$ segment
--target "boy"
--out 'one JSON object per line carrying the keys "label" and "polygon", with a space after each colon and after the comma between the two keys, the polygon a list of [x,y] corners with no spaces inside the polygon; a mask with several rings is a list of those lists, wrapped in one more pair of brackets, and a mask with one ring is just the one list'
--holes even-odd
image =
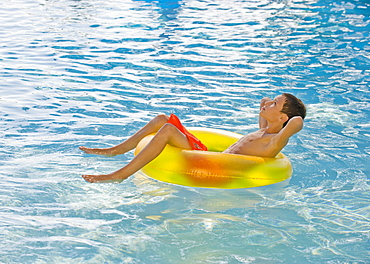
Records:
{"label": "boy", "polygon": [[[278,96],[273,100],[267,97],[262,99],[260,104],[259,123],[259,130],[246,135],[237,142],[229,147],[224,153],[259,156],[264,157],[275,157],[286,145],[290,137],[301,130],[303,126],[303,120],[306,114],[306,109],[301,100],[290,94],[285,93]],[[207,148],[202,143],[185,129],[175,115],[168,116],[164,115],[158,115],[136,133],[125,141],[118,145],[113,147],[104,149],[80,147],[81,150],[89,154],[113,156],[125,153],[135,148],[141,139],[149,134],[156,133],[156,134],[147,146],[130,162],[126,166],[115,172],[105,175],[83,175],[82,177],[89,182],[98,182],[112,180],[124,180],[136,172],[160,154],[167,144],[183,149],[207,151]]]}

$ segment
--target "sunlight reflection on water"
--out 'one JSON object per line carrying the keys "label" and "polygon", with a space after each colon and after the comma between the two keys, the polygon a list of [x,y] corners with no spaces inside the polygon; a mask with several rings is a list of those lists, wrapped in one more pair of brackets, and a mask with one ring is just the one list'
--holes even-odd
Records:
{"label": "sunlight reflection on water", "polygon": [[[173,1],[113,1],[65,0],[59,1],[11,0],[0,4],[0,20],[2,24],[1,76],[3,81],[0,91],[0,125],[3,133],[0,139],[0,191],[0,262],[9,263],[307,263],[367,263],[369,236],[369,103],[369,3],[359,0],[336,2],[323,0],[249,1],[203,1],[195,0]],[[86,184],[79,175],[86,173],[108,173],[121,167],[133,157],[132,152],[112,159],[82,155],[76,147],[83,145],[102,147],[115,145],[132,134],[158,113],[175,113],[189,126],[213,127],[245,134],[256,129],[259,100],[265,96],[273,97],[282,92],[291,92],[304,100],[308,107],[305,129],[291,139],[284,152],[292,161],[294,172],[292,179],[279,185],[244,190],[214,190],[189,188],[157,182],[140,173],[120,184]]]}

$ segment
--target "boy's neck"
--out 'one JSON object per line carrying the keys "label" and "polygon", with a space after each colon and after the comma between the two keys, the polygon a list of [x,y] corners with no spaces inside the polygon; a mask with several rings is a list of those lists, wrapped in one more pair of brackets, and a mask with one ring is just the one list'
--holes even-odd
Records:
{"label": "boy's neck", "polygon": [[267,127],[265,128],[265,132],[269,134],[275,134],[279,133],[282,129],[283,127],[281,123],[280,122],[277,122],[273,123],[268,123]]}

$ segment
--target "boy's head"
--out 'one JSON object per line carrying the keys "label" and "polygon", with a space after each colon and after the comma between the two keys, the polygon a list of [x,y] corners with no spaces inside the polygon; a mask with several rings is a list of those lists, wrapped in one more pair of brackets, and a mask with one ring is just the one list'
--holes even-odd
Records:
{"label": "boy's head", "polygon": [[287,124],[290,119],[295,116],[301,116],[303,120],[304,119],[306,115],[306,108],[302,101],[293,95],[288,93],[284,93],[282,94],[286,99],[281,112],[287,115],[288,116],[288,120],[283,124],[283,127]]}

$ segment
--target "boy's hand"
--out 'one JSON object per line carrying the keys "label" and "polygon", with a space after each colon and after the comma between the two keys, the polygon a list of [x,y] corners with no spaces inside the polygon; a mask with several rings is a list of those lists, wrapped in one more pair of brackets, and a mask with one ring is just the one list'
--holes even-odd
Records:
{"label": "boy's hand", "polygon": [[262,108],[267,101],[271,101],[273,100],[268,97],[265,97],[261,99],[260,106],[260,110]]}

